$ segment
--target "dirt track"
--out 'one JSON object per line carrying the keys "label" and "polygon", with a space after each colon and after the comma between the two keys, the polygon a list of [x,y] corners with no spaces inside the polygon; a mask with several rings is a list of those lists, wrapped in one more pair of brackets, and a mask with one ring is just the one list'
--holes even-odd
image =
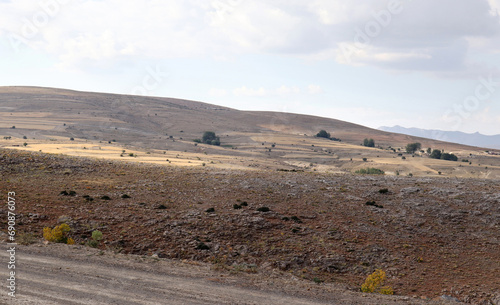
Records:
{"label": "dirt track", "polygon": [[[6,288],[2,289],[0,304],[157,304],[445,304],[434,302],[428,302],[409,298],[372,295],[367,296],[330,285],[318,285],[292,279],[288,276],[272,278],[264,278],[258,275],[246,274],[236,276],[211,270],[207,265],[183,263],[148,257],[121,255],[80,246],[72,246],[51,244],[47,245],[36,244],[31,246],[17,246],[17,271],[19,275],[17,285],[17,296],[15,300],[6,295]],[[0,257],[3,262],[7,259],[6,251],[1,251]]]}

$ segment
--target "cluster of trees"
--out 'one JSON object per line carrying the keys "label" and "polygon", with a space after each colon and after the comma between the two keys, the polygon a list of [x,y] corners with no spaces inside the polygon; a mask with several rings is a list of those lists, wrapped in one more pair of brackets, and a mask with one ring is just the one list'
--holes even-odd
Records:
{"label": "cluster of trees", "polygon": [[207,144],[212,145],[220,146],[220,138],[217,136],[216,136],[215,132],[211,131],[205,131],[202,137],[202,139],[195,139],[194,142]]}
{"label": "cluster of trees", "polygon": [[440,150],[435,149],[431,151],[430,158],[446,160],[453,161],[457,161],[458,159],[459,158],[455,155],[451,153],[445,153]]}
{"label": "cluster of trees", "polygon": [[363,146],[370,147],[375,147],[375,143],[373,139],[370,138],[370,139],[365,138],[363,142]]}
{"label": "cluster of trees", "polygon": [[340,142],[341,140],[337,138],[333,137],[331,137],[330,133],[329,133],[325,130],[320,130],[316,135],[316,137],[324,138],[329,139],[334,141],[338,141]]}

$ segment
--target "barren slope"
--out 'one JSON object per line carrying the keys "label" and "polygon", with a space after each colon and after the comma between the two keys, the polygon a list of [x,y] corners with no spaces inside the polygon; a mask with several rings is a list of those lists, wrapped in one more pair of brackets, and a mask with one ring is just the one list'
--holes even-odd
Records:
{"label": "barren slope", "polygon": [[[399,295],[422,296],[432,299],[445,294],[478,303],[498,293],[500,265],[499,241],[500,231],[500,185],[498,180],[390,177],[374,177],[292,172],[227,170],[223,169],[167,167],[63,157],[38,153],[22,153],[14,151],[0,151],[0,170],[6,179],[0,182],[0,192],[15,191],[18,198],[18,233],[33,232],[39,239],[45,226],[52,227],[63,220],[73,228],[72,235],[78,243],[85,243],[94,229],[100,229],[106,237],[101,249],[113,249],[118,252],[211,263],[215,268],[237,273],[256,272],[263,276],[275,272],[288,272],[304,280],[343,283],[356,292],[368,274],[379,268],[386,270],[389,283]],[[61,191],[76,191],[75,197],[60,195]],[[5,209],[1,209],[2,228],[6,225]],[[269,212],[257,211],[262,207],[269,207]],[[388,193],[379,193],[387,187]],[[132,198],[121,198],[126,194]]]}

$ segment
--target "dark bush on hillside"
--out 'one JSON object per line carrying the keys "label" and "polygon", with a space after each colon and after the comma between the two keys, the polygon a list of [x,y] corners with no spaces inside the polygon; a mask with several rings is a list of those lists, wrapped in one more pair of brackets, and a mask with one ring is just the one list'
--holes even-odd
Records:
{"label": "dark bush on hillside", "polygon": [[373,139],[369,139],[365,138],[363,142],[363,146],[370,147],[375,147],[375,143]]}
{"label": "dark bush on hillside", "polygon": [[382,189],[380,189],[379,192],[381,194],[385,194],[389,192],[390,191],[386,188]]}
{"label": "dark bush on hillside", "polygon": [[455,155],[451,153],[442,153],[441,158],[441,159],[446,160],[453,161],[457,161],[458,159],[459,158]]}
{"label": "dark bush on hillside", "polygon": [[441,159],[441,154],[442,154],[440,150],[434,149],[430,155],[429,157],[435,159]]}
{"label": "dark bush on hillside", "polygon": [[330,137],[330,133],[328,133],[328,132],[324,130],[319,130],[321,131],[317,133],[316,136],[317,137],[325,138],[329,139]]}
{"label": "dark bush on hillside", "polygon": [[202,137],[201,141],[206,144],[219,146],[220,144],[220,138],[216,136],[215,132],[211,131],[205,131]]}
{"label": "dark bush on hillside", "polygon": [[410,154],[412,154],[421,149],[421,143],[420,143],[416,142],[418,143],[413,143],[407,144],[406,148],[406,152]]}

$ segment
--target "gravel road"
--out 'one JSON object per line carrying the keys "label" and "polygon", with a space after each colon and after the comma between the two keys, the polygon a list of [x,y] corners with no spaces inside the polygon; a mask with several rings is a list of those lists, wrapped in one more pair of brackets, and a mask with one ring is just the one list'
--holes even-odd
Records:
{"label": "gravel road", "polygon": [[[7,296],[7,288],[2,288],[0,304],[117,304],[123,305],[134,304],[283,304],[291,305],[297,304],[444,304],[408,298],[371,295],[369,296],[328,285],[318,285],[276,277],[272,279],[253,274],[232,275],[211,270],[210,266],[197,263],[171,261],[149,257],[117,254],[79,246],[34,244],[30,246],[16,246],[16,255],[17,295],[15,299]],[[0,259],[8,263],[8,253],[1,250]],[[7,268],[1,272],[6,277]],[[8,248],[5,243],[2,248]]]}

